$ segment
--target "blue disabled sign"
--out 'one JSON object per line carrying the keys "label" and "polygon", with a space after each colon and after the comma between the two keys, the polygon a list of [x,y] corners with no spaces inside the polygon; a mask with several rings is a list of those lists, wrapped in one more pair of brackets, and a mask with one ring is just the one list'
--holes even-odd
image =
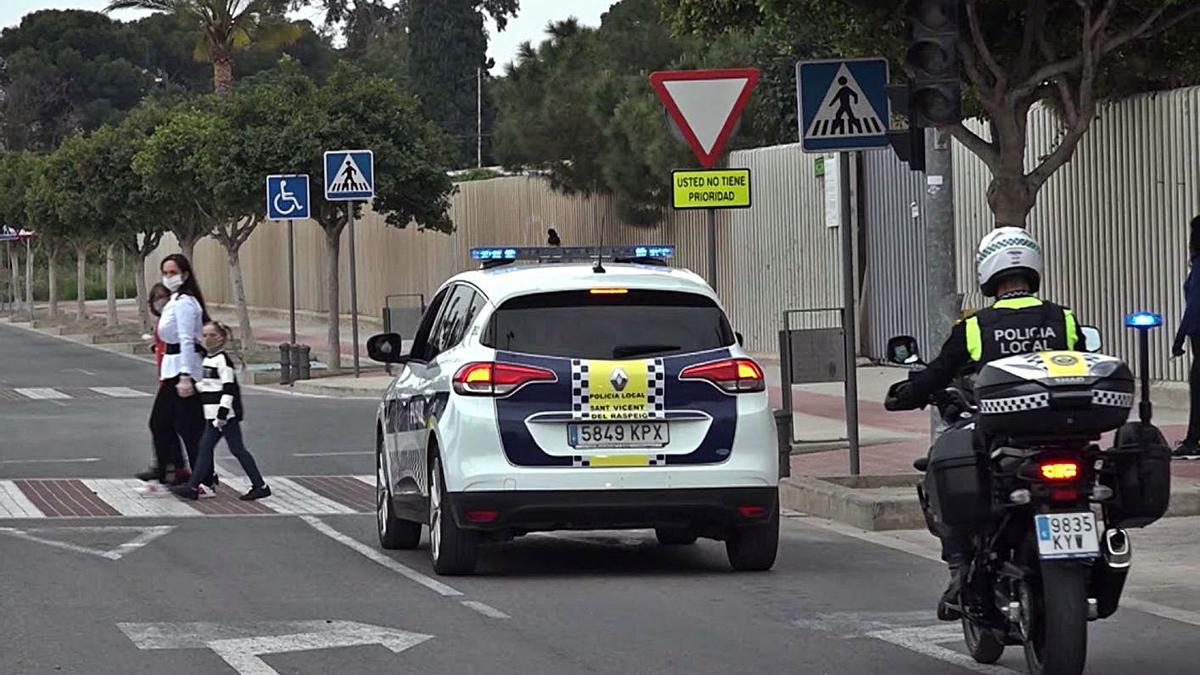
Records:
{"label": "blue disabled sign", "polygon": [[887,59],[882,58],[802,61],[796,67],[800,138],[804,152],[829,152],[859,150],[889,146],[887,135],[890,119],[890,110],[886,93],[889,75]]}
{"label": "blue disabled sign", "polygon": [[374,198],[374,178],[373,153],[369,150],[342,150],[340,151],[329,151],[324,154],[325,184],[325,198],[330,201],[365,201]]}
{"label": "blue disabled sign", "polygon": [[267,177],[267,220],[278,221],[308,219],[310,214],[309,175],[275,175]]}

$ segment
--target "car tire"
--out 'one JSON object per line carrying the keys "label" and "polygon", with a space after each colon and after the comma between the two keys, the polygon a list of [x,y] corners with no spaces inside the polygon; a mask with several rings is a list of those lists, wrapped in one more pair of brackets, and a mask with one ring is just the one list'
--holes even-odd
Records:
{"label": "car tire", "polygon": [[450,504],[451,497],[446,491],[442,467],[440,457],[435,456],[432,462],[430,488],[430,550],[434,571],[440,575],[466,575],[474,573],[478,556],[479,536],[477,532],[461,529],[455,521]]}
{"label": "car tire", "polygon": [[728,536],[725,543],[729,562],[735,571],[766,571],[771,569],[775,562],[778,548],[780,523],[778,505],[778,502],[767,522],[755,525],[736,527]]}
{"label": "car tire", "polygon": [[698,538],[697,534],[690,528],[684,527],[657,527],[655,533],[659,544],[663,546],[686,546],[695,544]]}
{"label": "car tire", "polygon": [[382,443],[378,443],[376,451],[376,509],[378,538],[382,548],[388,550],[411,550],[417,548],[420,542],[423,523],[400,519],[396,516],[384,465]]}

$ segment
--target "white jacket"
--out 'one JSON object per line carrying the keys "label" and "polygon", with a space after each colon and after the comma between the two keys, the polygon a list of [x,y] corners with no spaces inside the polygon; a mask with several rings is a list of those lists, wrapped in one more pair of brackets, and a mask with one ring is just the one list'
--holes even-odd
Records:
{"label": "white jacket", "polygon": [[[165,380],[187,373],[195,381],[202,376],[201,364],[203,356],[198,349],[202,334],[203,320],[203,313],[198,301],[190,295],[175,293],[164,307],[158,325],[159,338],[167,345],[167,352],[164,356],[160,371],[160,379]],[[175,350],[174,344],[179,347],[177,353],[169,353]]]}

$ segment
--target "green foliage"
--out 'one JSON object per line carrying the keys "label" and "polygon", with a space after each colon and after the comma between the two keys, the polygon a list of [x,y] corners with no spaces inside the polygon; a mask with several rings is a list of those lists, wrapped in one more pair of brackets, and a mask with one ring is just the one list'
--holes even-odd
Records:
{"label": "green foliage", "polygon": [[29,190],[37,181],[41,171],[42,159],[30,153],[0,153],[0,224],[17,229],[25,227],[29,224],[36,224],[36,220],[31,219],[27,214]]}

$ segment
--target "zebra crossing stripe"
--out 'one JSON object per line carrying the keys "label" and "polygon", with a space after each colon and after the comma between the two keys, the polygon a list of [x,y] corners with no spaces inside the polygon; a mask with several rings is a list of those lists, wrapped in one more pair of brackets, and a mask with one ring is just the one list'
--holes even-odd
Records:
{"label": "zebra crossing stripe", "polygon": [[0,481],[0,518],[20,519],[25,518],[46,518],[45,514],[30,501],[12,481]]}
{"label": "zebra crossing stripe", "polygon": [[199,512],[190,505],[166,491],[151,495],[139,491],[138,487],[144,489],[147,484],[135,479],[83,479],[84,485],[96,494],[98,498],[111,506],[123,516],[138,516],[153,517],[157,516],[174,517],[200,516]]}
{"label": "zebra crossing stripe", "polygon": [[[272,492],[268,505],[278,513],[290,515],[319,515],[352,514],[358,511],[320,495],[287,478],[273,477],[267,480]],[[250,490],[251,486],[247,478],[239,476],[227,478],[222,477],[221,481],[240,493],[244,493]]]}
{"label": "zebra crossing stripe", "polygon": [[51,388],[16,388],[15,391],[25,397],[34,400],[57,400],[69,399],[73,398],[69,395]]}
{"label": "zebra crossing stripe", "polygon": [[114,398],[143,398],[150,397],[151,394],[133,389],[129,387],[89,387],[90,390],[100,394]]}

